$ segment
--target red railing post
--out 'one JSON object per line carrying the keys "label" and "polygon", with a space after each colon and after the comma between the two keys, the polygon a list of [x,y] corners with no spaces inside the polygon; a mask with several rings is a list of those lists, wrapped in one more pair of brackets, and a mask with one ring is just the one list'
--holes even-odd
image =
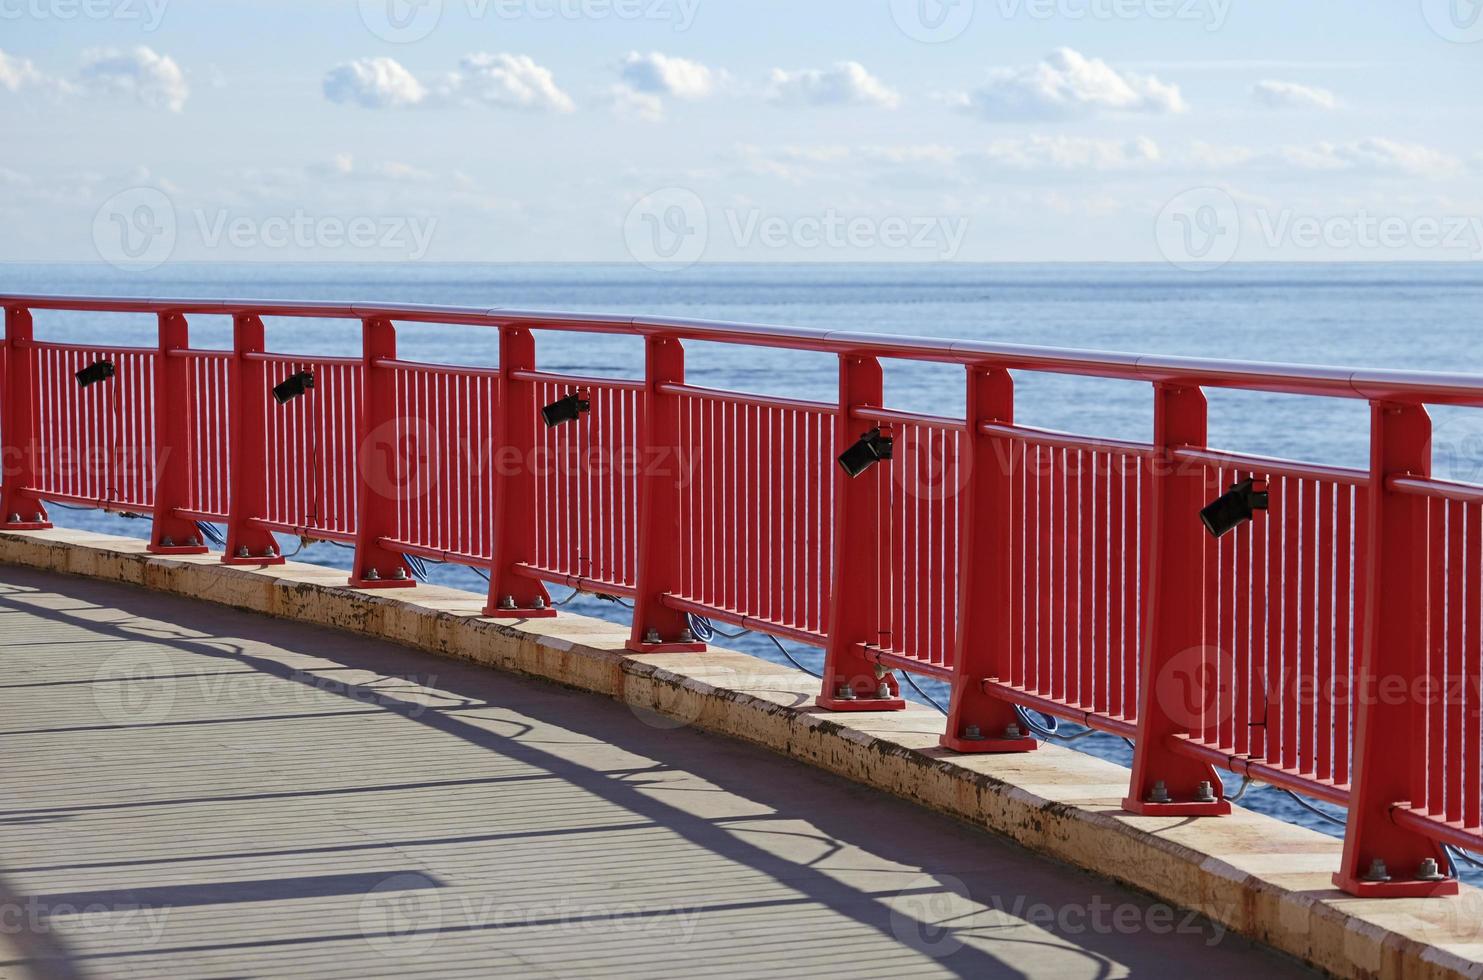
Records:
{"label": "red railing post", "polygon": [[36,351],[31,345],[33,337],[33,319],[29,310],[22,307],[6,307],[4,412],[0,414],[0,444],[5,454],[3,480],[0,484],[0,527],[10,530],[32,530],[51,528],[45,508],[35,493],[35,473],[40,446],[36,391]]}
{"label": "red railing post", "polygon": [[1151,528],[1138,721],[1129,798],[1123,800],[1123,809],[1140,814],[1194,816],[1219,815],[1231,812],[1216,769],[1208,763],[1177,753],[1170,744],[1177,736],[1201,727],[1217,693],[1210,651],[1203,647],[1202,614],[1203,526],[1199,516],[1206,490],[1203,467],[1181,464],[1173,455],[1178,448],[1207,446],[1207,405],[1201,388],[1163,383],[1155,385],[1154,454],[1149,464],[1150,488],[1148,499]]}
{"label": "red railing post", "polygon": [[640,466],[636,590],[632,628],[628,649],[641,652],[703,652],[707,646],[691,637],[687,617],[663,604],[663,596],[678,589],[682,530],[680,522],[680,489],[685,476],[680,431],[679,398],[661,391],[663,385],[685,383],[684,346],[673,337],[653,336],[646,338],[646,396],[636,464]]}
{"label": "red railing post", "polygon": [[382,542],[397,533],[398,486],[412,485],[397,468],[404,458],[397,443],[397,405],[394,369],[378,365],[378,361],[396,359],[396,331],[393,323],[387,319],[369,318],[362,322],[363,354],[361,405],[355,423],[357,526],[354,565],[349,581],[352,587],[365,589],[410,587],[416,584],[403,554],[387,549]]}
{"label": "red railing post", "polygon": [[1431,421],[1424,406],[1376,402],[1371,405],[1371,476],[1367,534],[1369,544],[1361,587],[1366,590],[1360,654],[1354,677],[1356,716],[1351,771],[1353,775],[1341,869],[1332,877],[1335,885],[1348,893],[1367,897],[1422,897],[1458,894],[1456,879],[1436,880],[1449,866],[1440,843],[1395,824],[1391,810],[1411,802],[1416,766],[1426,766],[1423,718],[1417,699],[1447,689],[1446,679],[1434,677],[1419,685],[1427,671],[1427,583],[1412,555],[1426,547],[1426,498],[1395,493],[1387,483],[1392,476],[1431,476]]}
{"label": "red railing post", "polygon": [[[523,619],[555,616],[545,584],[516,571],[520,565],[530,563],[535,555],[536,497],[536,409],[534,384],[515,377],[520,372],[536,370],[535,338],[529,329],[509,325],[500,329],[499,372],[497,384],[497,404],[491,407],[495,417],[492,556],[489,596],[484,615],[496,618]],[[571,424],[587,424],[585,418]]]}
{"label": "red railing post", "polygon": [[155,482],[153,522],[149,552],[165,554],[201,554],[207,552],[202,536],[193,521],[179,517],[176,512],[188,502],[191,477],[195,462],[188,451],[193,407],[190,387],[189,364],[184,357],[172,356],[171,352],[189,349],[189,331],[186,316],[178,313],[160,313],[158,317],[158,344],[155,369],[154,442]]}
{"label": "red railing post", "polygon": [[[834,468],[833,560],[828,633],[819,706],[836,711],[872,711],[905,709],[895,677],[868,654],[871,646],[880,646],[880,594],[882,548],[880,514],[892,462],[883,460],[853,479],[839,465]],[[880,407],[883,403],[883,378],[879,361],[873,357],[846,354],[840,356],[839,395],[833,452],[837,457],[873,426],[852,417],[855,407]]]}
{"label": "red railing post", "polygon": [[987,677],[1008,683],[1011,679],[1012,647],[1012,564],[1011,537],[1014,444],[1011,439],[983,434],[982,423],[1014,424],[1014,385],[1010,373],[1002,368],[968,367],[966,429],[959,465],[968,467],[961,498],[961,535],[958,547],[959,620],[952,692],[945,734],[939,739],[942,746],[964,753],[1033,751],[1038,745],[1019,724],[1013,704],[984,690],[983,682]]}
{"label": "red railing post", "polygon": [[281,564],[283,560],[272,533],[256,524],[266,509],[266,480],[268,469],[289,464],[289,460],[267,460],[265,413],[267,393],[266,365],[247,355],[265,352],[264,324],[257,315],[239,314],[234,317],[234,354],[230,365],[228,402],[230,459],[227,539],[222,561],[228,564]]}

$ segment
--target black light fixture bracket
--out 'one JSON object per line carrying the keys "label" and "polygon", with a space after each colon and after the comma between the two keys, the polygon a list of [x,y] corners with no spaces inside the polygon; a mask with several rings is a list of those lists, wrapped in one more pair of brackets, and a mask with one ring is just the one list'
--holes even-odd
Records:
{"label": "black light fixture bracket", "polygon": [[315,378],[313,373],[308,371],[301,371],[292,375],[272,389],[273,396],[279,404],[284,404],[303,395],[315,387]]}
{"label": "black light fixture bracket", "polygon": [[1270,494],[1266,480],[1251,477],[1232,485],[1228,491],[1200,511],[1200,519],[1212,537],[1219,538],[1252,519],[1256,511],[1267,511],[1270,505]]}
{"label": "black light fixture bracket", "polygon": [[584,414],[590,412],[592,407],[590,399],[580,391],[574,391],[543,408],[541,414],[544,424],[550,429],[563,424],[576,421]]}
{"label": "black light fixture bracket", "polygon": [[116,370],[114,363],[108,360],[99,360],[77,372],[75,378],[80,387],[85,388],[109,379],[115,376]]}

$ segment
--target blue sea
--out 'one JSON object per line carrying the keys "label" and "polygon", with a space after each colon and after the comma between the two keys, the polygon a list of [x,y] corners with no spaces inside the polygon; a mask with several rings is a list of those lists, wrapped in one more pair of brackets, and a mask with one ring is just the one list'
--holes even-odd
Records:
{"label": "blue sea", "polygon": [[[140,274],[91,265],[0,264],[0,292],[396,302],[674,316],[1074,348],[1330,365],[1483,373],[1478,331],[1483,305],[1483,264],[1239,265],[1197,275],[1158,265],[707,265],[667,274],[624,265],[477,265],[179,264]],[[1359,401],[1210,391],[1211,446],[1336,465],[1365,466],[1369,411]],[[1017,377],[1018,419],[1028,425],[1146,441],[1153,417],[1149,387],[1140,383],[1022,374]],[[687,352],[687,377],[696,385],[832,400],[837,366],[829,355],[692,344]],[[548,370],[618,377],[641,377],[642,349],[634,338],[546,333],[539,337],[539,363]],[[953,415],[963,412],[961,369],[901,362],[886,364],[887,403],[903,409]],[[1434,446],[1438,476],[1483,483],[1483,410],[1436,409]],[[468,364],[494,364],[496,334],[480,328],[407,325],[399,330],[400,353],[406,358]],[[38,312],[37,336],[46,339],[116,344],[153,344],[152,317]],[[358,329],[332,321],[268,321],[271,349],[318,354],[359,354]],[[1242,804],[1332,834],[1342,829],[1271,788],[1252,787]],[[88,511],[54,510],[56,523],[123,534],[144,534],[143,523]],[[225,318],[192,318],[192,346],[227,346],[230,328]],[[1126,765],[1131,755],[1123,740],[1094,733],[1073,746]],[[484,582],[466,568],[432,566],[431,580],[481,592]],[[305,549],[300,559],[348,568],[349,551],[322,544]],[[590,615],[623,620],[625,609],[579,596],[567,608]],[[782,656],[771,642],[749,635],[725,644],[776,661]],[[797,661],[817,669],[819,651],[790,646]],[[922,682],[923,696],[945,703],[943,685]]]}

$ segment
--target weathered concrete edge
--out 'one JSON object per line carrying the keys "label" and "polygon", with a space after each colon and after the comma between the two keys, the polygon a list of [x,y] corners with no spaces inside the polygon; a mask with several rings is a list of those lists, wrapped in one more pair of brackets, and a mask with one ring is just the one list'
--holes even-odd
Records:
{"label": "weathered concrete edge", "polygon": [[[478,617],[483,597],[433,586],[379,593],[346,589],[342,571],[294,563],[274,568],[228,567],[208,558],[162,558],[145,553],[143,541],[56,530],[0,533],[0,562],[130,584],[264,614],[372,635],[442,656],[457,658],[602,694],[709,731],[736,737],[1007,836],[1021,845],[1206,915],[1231,929],[1341,977],[1483,978],[1483,938],[1459,908],[1476,917],[1483,904],[1477,889],[1452,900],[1374,902],[1348,898],[1328,887],[1326,869],[1337,865],[1336,841],[1245,810],[1218,822],[1130,817],[1116,808],[1127,770],[1054,745],[1025,755],[960,757],[935,749],[939,715],[925,713],[833,715],[807,708],[816,682],[804,675],[742,654],[636,656],[622,651],[624,630],[576,616],[513,625]],[[1251,864],[1280,852],[1291,847],[1295,863],[1332,854],[1319,870],[1253,871]],[[1223,844],[1275,841],[1279,844],[1214,855],[1200,840]]]}

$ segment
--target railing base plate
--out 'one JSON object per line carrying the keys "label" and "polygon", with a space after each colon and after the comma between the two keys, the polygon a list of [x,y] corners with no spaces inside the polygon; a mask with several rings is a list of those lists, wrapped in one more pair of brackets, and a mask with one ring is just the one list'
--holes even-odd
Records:
{"label": "railing base plate", "polygon": [[411,578],[403,579],[380,579],[370,580],[352,577],[348,581],[349,586],[356,589],[373,590],[404,588],[417,586],[416,580]]}
{"label": "railing base plate", "polygon": [[541,608],[515,609],[488,607],[483,610],[483,617],[498,620],[521,620],[554,618],[558,615],[557,610],[547,607]]}
{"label": "railing base plate", "polygon": [[938,741],[941,746],[958,753],[967,754],[992,754],[1019,753],[1033,751],[1038,748],[1039,742],[1032,738],[1006,739],[995,739],[983,738],[970,740],[944,734]]}
{"label": "railing base plate", "polygon": [[1122,802],[1122,809],[1127,812],[1139,815],[1152,816],[1177,816],[1181,817],[1204,816],[1223,816],[1231,813],[1231,804],[1225,800],[1219,800],[1215,802],[1197,802],[1193,801],[1162,803],[1156,803],[1125,798]]}
{"label": "railing base plate", "polygon": [[205,546],[175,546],[169,547],[150,545],[146,550],[151,554],[177,556],[200,555],[209,553],[209,548]]}
{"label": "railing base plate", "polygon": [[631,652],[642,653],[703,653],[709,649],[705,643],[666,643],[650,644],[638,643],[631,640],[626,645],[626,649]]}
{"label": "railing base plate", "polygon": [[234,566],[273,566],[285,564],[286,560],[282,555],[271,557],[258,556],[243,558],[231,556],[224,556],[220,559],[222,564]]}
{"label": "railing base plate", "polygon": [[831,711],[848,712],[892,711],[906,710],[906,703],[904,699],[896,698],[881,699],[877,698],[861,698],[849,700],[843,700],[836,698],[828,698],[820,696],[814,701],[817,706]]}
{"label": "railing base plate", "polygon": [[10,523],[0,524],[0,530],[11,531],[48,530],[52,529],[54,525],[49,522],[20,522],[18,523]]}
{"label": "railing base plate", "polygon": [[1440,881],[1400,880],[1385,882],[1373,882],[1356,879],[1336,872],[1332,878],[1334,885],[1348,894],[1363,898],[1417,898],[1454,896],[1459,893],[1459,884],[1455,878]]}

